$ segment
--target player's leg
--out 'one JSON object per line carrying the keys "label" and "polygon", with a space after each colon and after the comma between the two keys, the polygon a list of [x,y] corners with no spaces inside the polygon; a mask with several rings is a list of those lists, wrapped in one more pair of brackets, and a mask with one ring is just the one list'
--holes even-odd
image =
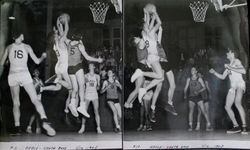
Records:
{"label": "player's leg", "polygon": [[151,63],[151,65],[153,72],[143,72],[143,76],[153,78],[153,79],[149,84],[148,86],[144,88],[140,88],[139,91],[138,98],[140,102],[145,93],[150,89],[154,87],[158,84],[162,82],[163,82],[164,78],[164,72],[161,67],[160,63],[158,61],[154,61],[156,62]]}
{"label": "player's leg", "polygon": [[142,76],[141,76],[136,79],[135,88],[130,94],[127,100],[124,105],[125,108],[132,108],[132,105],[138,94],[139,90],[142,86],[144,82],[145,78]]}
{"label": "player's leg", "polygon": [[118,132],[117,128],[118,129],[120,129],[120,126],[118,120],[118,116],[117,111],[114,105],[114,102],[110,101],[107,102],[109,106],[112,111],[113,115],[113,119],[116,127],[115,131]]}
{"label": "player's leg", "polygon": [[[82,124],[80,130],[77,132],[80,134],[84,133],[85,129],[86,118],[84,117],[82,117]],[[90,102],[89,100],[85,100],[86,106],[86,110],[87,112]]]}
{"label": "player's leg", "polygon": [[166,75],[169,83],[168,96],[168,102],[165,106],[164,109],[174,115],[178,115],[178,114],[175,109],[173,103],[173,98],[176,86],[175,82],[175,78],[173,73],[172,70],[168,70],[170,71],[166,72]]}
{"label": "player's leg", "polygon": [[36,116],[36,134],[41,134],[41,129],[39,116],[37,114]]}
{"label": "player's leg", "polygon": [[195,130],[198,131],[200,130],[200,126],[201,116],[201,111],[199,107],[198,109],[197,118],[197,122]]}
{"label": "player's leg", "polygon": [[235,100],[235,96],[236,92],[235,89],[231,88],[231,90],[230,88],[227,96],[226,99],[225,109],[229,117],[233,124],[233,128],[227,131],[227,133],[237,133],[241,131],[241,130],[237,121],[236,120],[235,115],[232,109],[232,106]]}
{"label": "player's leg", "polygon": [[246,126],[247,128],[246,120],[246,116],[245,111],[242,105],[242,99],[244,92],[242,89],[238,88],[236,92],[235,103],[235,105],[237,109],[239,112],[242,124],[242,134],[247,134],[247,131]]}
{"label": "player's leg", "polygon": [[71,83],[72,88],[71,93],[71,97],[69,105],[69,109],[73,115],[73,116],[78,117],[79,115],[76,108],[77,108],[76,103],[76,95],[78,90],[78,86],[76,76],[74,75],[69,75],[69,76]]}
{"label": "player's leg", "polygon": [[[66,88],[70,90],[71,89],[72,89],[71,81],[68,73],[66,72],[64,73],[62,73],[62,79],[65,79],[63,80],[59,80],[58,83],[59,83]],[[70,96],[72,97],[75,95]]]}
{"label": "player's leg", "polygon": [[40,88],[41,92],[46,91],[57,91],[61,90],[62,86],[62,85],[58,83],[59,79],[60,81],[62,77],[61,74],[57,74],[57,76],[54,82],[56,85],[52,85],[46,86]]}
{"label": "player's leg", "polygon": [[189,100],[189,116],[188,121],[189,121],[188,125],[189,125],[188,131],[192,131],[193,129],[193,112],[194,114],[195,103],[193,101]]}
{"label": "player's leg", "polygon": [[118,102],[119,103],[114,103],[115,108],[116,108],[118,119],[118,123],[121,125],[122,114],[121,107],[120,103]]}
{"label": "player's leg", "polygon": [[36,115],[34,114],[32,114],[32,116],[30,118],[28,125],[26,129],[26,132],[30,134],[32,133],[32,125],[34,121],[36,118],[35,119]]}
{"label": "player's leg", "polygon": [[87,111],[86,106],[85,100],[84,98],[85,86],[85,82],[84,73],[83,69],[80,69],[80,70],[76,72],[76,77],[78,85],[78,90],[80,101],[80,105],[77,109],[79,113],[80,112],[83,115],[88,118],[90,117]]}
{"label": "player's leg", "polygon": [[137,131],[142,131],[144,123],[145,109],[144,104],[145,106],[144,100],[141,104],[140,109],[140,124],[138,128],[137,127]]}
{"label": "player's leg", "polygon": [[49,121],[48,123],[47,117],[44,110],[42,103],[40,102],[36,93],[34,85],[31,83],[33,82],[29,83],[28,83],[24,85],[24,88],[25,90],[28,94],[31,100],[31,101],[34,105],[41,118],[42,122],[42,127],[46,130],[47,134],[47,135],[52,136],[54,136],[56,134],[55,130],[51,127]]}
{"label": "player's leg", "polygon": [[19,96],[20,92],[20,87],[18,86],[10,86],[10,88],[13,104],[13,109],[14,123],[15,127],[20,127],[20,114],[21,116],[20,111],[20,100]]}
{"label": "player's leg", "polygon": [[206,120],[207,123],[206,128],[207,131],[211,131],[212,130],[211,125],[211,123],[206,111],[205,112],[205,108],[203,102],[204,101],[200,101],[196,104],[198,104],[200,110],[204,116]]}
{"label": "player's leg", "polygon": [[94,109],[95,118],[97,126],[97,132],[98,134],[102,134],[103,133],[100,126],[100,122],[99,107],[99,100],[97,99],[95,100],[92,101],[92,102]]}
{"label": "player's leg", "polygon": [[159,95],[162,88],[162,82],[158,84],[157,85],[155,91],[154,91],[151,103],[150,110],[150,117],[149,115],[150,121],[155,122],[156,122],[155,115],[155,106]]}
{"label": "player's leg", "polygon": [[145,112],[145,122],[147,130],[147,131],[151,131],[152,129],[150,122],[150,111],[151,101],[152,97],[149,97],[148,99],[143,102],[145,102],[144,106]]}

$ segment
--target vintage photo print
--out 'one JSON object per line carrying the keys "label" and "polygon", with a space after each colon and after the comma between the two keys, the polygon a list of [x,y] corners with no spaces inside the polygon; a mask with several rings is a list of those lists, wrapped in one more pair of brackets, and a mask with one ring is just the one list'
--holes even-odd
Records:
{"label": "vintage photo print", "polygon": [[75,149],[99,149],[122,148],[122,109],[121,105],[122,97],[123,78],[122,59],[122,0],[1,0],[0,57],[0,112],[1,131],[0,140],[0,149],[5,150],[12,149],[10,150],[35,149],[39,150],[48,149]]}
{"label": "vintage photo print", "polygon": [[165,149],[208,148],[250,148],[249,141],[250,137],[248,133],[250,109],[249,102],[249,75],[248,68],[249,64],[248,60],[249,52],[248,9],[246,0],[136,0],[124,0],[124,81],[126,81],[124,87],[124,146],[125,149]]}

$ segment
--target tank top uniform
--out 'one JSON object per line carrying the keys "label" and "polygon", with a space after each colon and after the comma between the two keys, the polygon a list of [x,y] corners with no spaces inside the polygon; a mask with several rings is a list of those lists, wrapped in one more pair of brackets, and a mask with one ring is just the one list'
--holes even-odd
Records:
{"label": "tank top uniform", "polygon": [[142,49],[137,48],[137,58],[140,63],[147,65],[151,68],[151,64],[154,62],[158,61],[163,62],[167,62],[167,59],[166,54],[163,48],[159,42],[154,40],[147,37],[143,40],[145,40],[145,47],[146,48]]}
{"label": "tank top uniform", "polygon": [[98,99],[97,84],[98,83],[96,75],[97,74],[91,75],[89,73],[85,75],[85,86],[86,84],[85,93],[85,98],[88,100],[92,100],[90,101],[96,100]]}
{"label": "tank top uniform", "polygon": [[[236,90],[238,88],[242,89],[245,93],[246,88],[246,85],[244,80],[242,74],[239,73],[231,70],[230,69],[231,73],[229,75],[231,89],[234,90]],[[230,65],[234,67],[235,67],[234,63],[233,65]],[[239,61],[238,59],[237,61]]]}
{"label": "tank top uniform", "polygon": [[115,80],[112,82],[111,82],[108,80],[106,80],[108,85],[106,85],[111,87],[107,88],[107,92],[106,90],[107,94],[106,92],[107,101],[111,101],[115,103],[119,103],[119,99],[118,90],[116,83],[116,80]]}
{"label": "tank top uniform", "polygon": [[191,78],[190,77],[189,90],[189,100],[194,102],[195,103],[196,103],[202,100],[202,98],[201,94],[196,95],[195,92],[196,92],[202,89],[202,86],[198,80],[200,78],[198,78],[194,80]]}
{"label": "tank top uniform", "polygon": [[69,65],[68,69],[68,73],[71,74],[75,74],[78,70],[82,69],[82,61],[83,61],[81,52],[78,47],[79,46],[69,46],[68,50],[69,48],[68,56],[69,54],[68,65]]}
{"label": "tank top uniform", "polygon": [[24,43],[18,44],[12,43],[14,44],[11,44],[9,49],[8,50],[8,56],[10,63],[10,68],[9,72],[8,79],[9,86],[22,86],[26,84],[32,83],[32,79],[28,69],[27,63],[28,59],[28,53],[26,49],[26,45]]}
{"label": "tank top uniform", "polygon": [[67,48],[60,49],[58,43],[59,42],[56,42],[53,47],[53,49],[55,52],[58,60],[55,67],[55,72],[56,74],[60,74],[67,73],[68,69],[68,53]]}

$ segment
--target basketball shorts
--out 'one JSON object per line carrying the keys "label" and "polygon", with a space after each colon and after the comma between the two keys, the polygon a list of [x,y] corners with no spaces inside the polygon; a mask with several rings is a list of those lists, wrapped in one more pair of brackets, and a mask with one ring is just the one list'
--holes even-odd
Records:
{"label": "basketball shorts", "polygon": [[107,99],[107,102],[111,101],[112,102],[116,104],[116,103],[120,103],[119,100],[120,99]]}
{"label": "basketball shorts", "polygon": [[160,61],[160,57],[156,55],[150,54],[149,54],[147,58],[147,63],[148,67],[152,68],[151,67],[151,63],[152,64],[156,62],[159,62]]}
{"label": "basketball shorts", "polygon": [[96,92],[85,92],[85,99],[89,101],[93,101],[98,99],[98,93]]}
{"label": "basketball shorts", "polygon": [[80,63],[74,66],[69,66],[68,69],[68,73],[69,75],[73,75],[77,73],[75,72],[78,72],[81,68],[82,70],[82,63]]}
{"label": "basketball shorts", "polygon": [[32,78],[29,72],[22,72],[18,73],[15,73],[9,74],[8,78],[8,82],[9,86],[19,86],[17,85],[22,86],[30,83],[34,83],[33,82]]}
{"label": "basketball shorts", "polygon": [[245,93],[246,89],[246,85],[244,81],[240,81],[232,83],[231,82],[231,86],[230,91],[232,89],[233,90],[240,89],[244,91]]}
{"label": "basketball shorts", "polygon": [[63,74],[68,72],[68,64],[66,63],[62,63],[58,62],[55,67],[55,73],[58,74]]}
{"label": "basketball shorts", "polygon": [[160,62],[162,69],[166,72],[170,72],[168,71],[172,70],[172,68],[170,64],[168,63],[170,62]]}
{"label": "basketball shorts", "polygon": [[190,101],[195,102],[193,103],[198,103],[198,102],[203,100],[201,96],[202,95],[198,95],[196,96],[191,96],[187,99]]}

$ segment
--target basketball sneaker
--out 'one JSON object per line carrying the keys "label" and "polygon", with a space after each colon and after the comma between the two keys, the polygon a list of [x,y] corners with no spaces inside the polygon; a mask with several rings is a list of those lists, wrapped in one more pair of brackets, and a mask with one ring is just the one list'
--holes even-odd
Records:
{"label": "basketball sneaker", "polygon": [[156,111],[151,109],[149,116],[151,122],[155,123],[156,121],[155,112]]}
{"label": "basketball sneaker", "polygon": [[242,127],[241,134],[246,135],[248,135],[248,131],[247,127]]}
{"label": "basketball sneaker", "polygon": [[173,105],[167,104],[166,104],[164,108],[164,110],[169,112],[173,115],[177,116],[178,114],[175,109]]}
{"label": "basketball sneaker", "polygon": [[[69,109],[74,117],[78,117],[79,115],[77,111],[77,107],[76,109],[75,103],[70,102],[69,107]],[[71,99],[71,101],[72,101],[72,100]]]}
{"label": "basketball sneaker", "polygon": [[22,130],[21,130],[20,126],[15,126],[13,130],[10,134],[12,136],[20,136],[22,134]]}
{"label": "basketball sneaker", "polygon": [[241,132],[241,128],[239,126],[235,126],[237,127],[233,127],[232,129],[227,130],[227,134],[233,134]]}
{"label": "basketball sneaker", "polygon": [[48,136],[55,136],[56,135],[56,131],[52,128],[51,124],[47,119],[43,119],[41,120],[42,122],[42,127],[46,132]]}
{"label": "basketball sneaker", "polygon": [[86,117],[89,118],[90,116],[86,110],[85,104],[86,103],[82,104],[77,108],[78,113],[79,112]]}
{"label": "basketball sneaker", "polygon": [[80,131],[79,129],[78,134],[83,134],[85,131],[85,125],[82,125]]}

